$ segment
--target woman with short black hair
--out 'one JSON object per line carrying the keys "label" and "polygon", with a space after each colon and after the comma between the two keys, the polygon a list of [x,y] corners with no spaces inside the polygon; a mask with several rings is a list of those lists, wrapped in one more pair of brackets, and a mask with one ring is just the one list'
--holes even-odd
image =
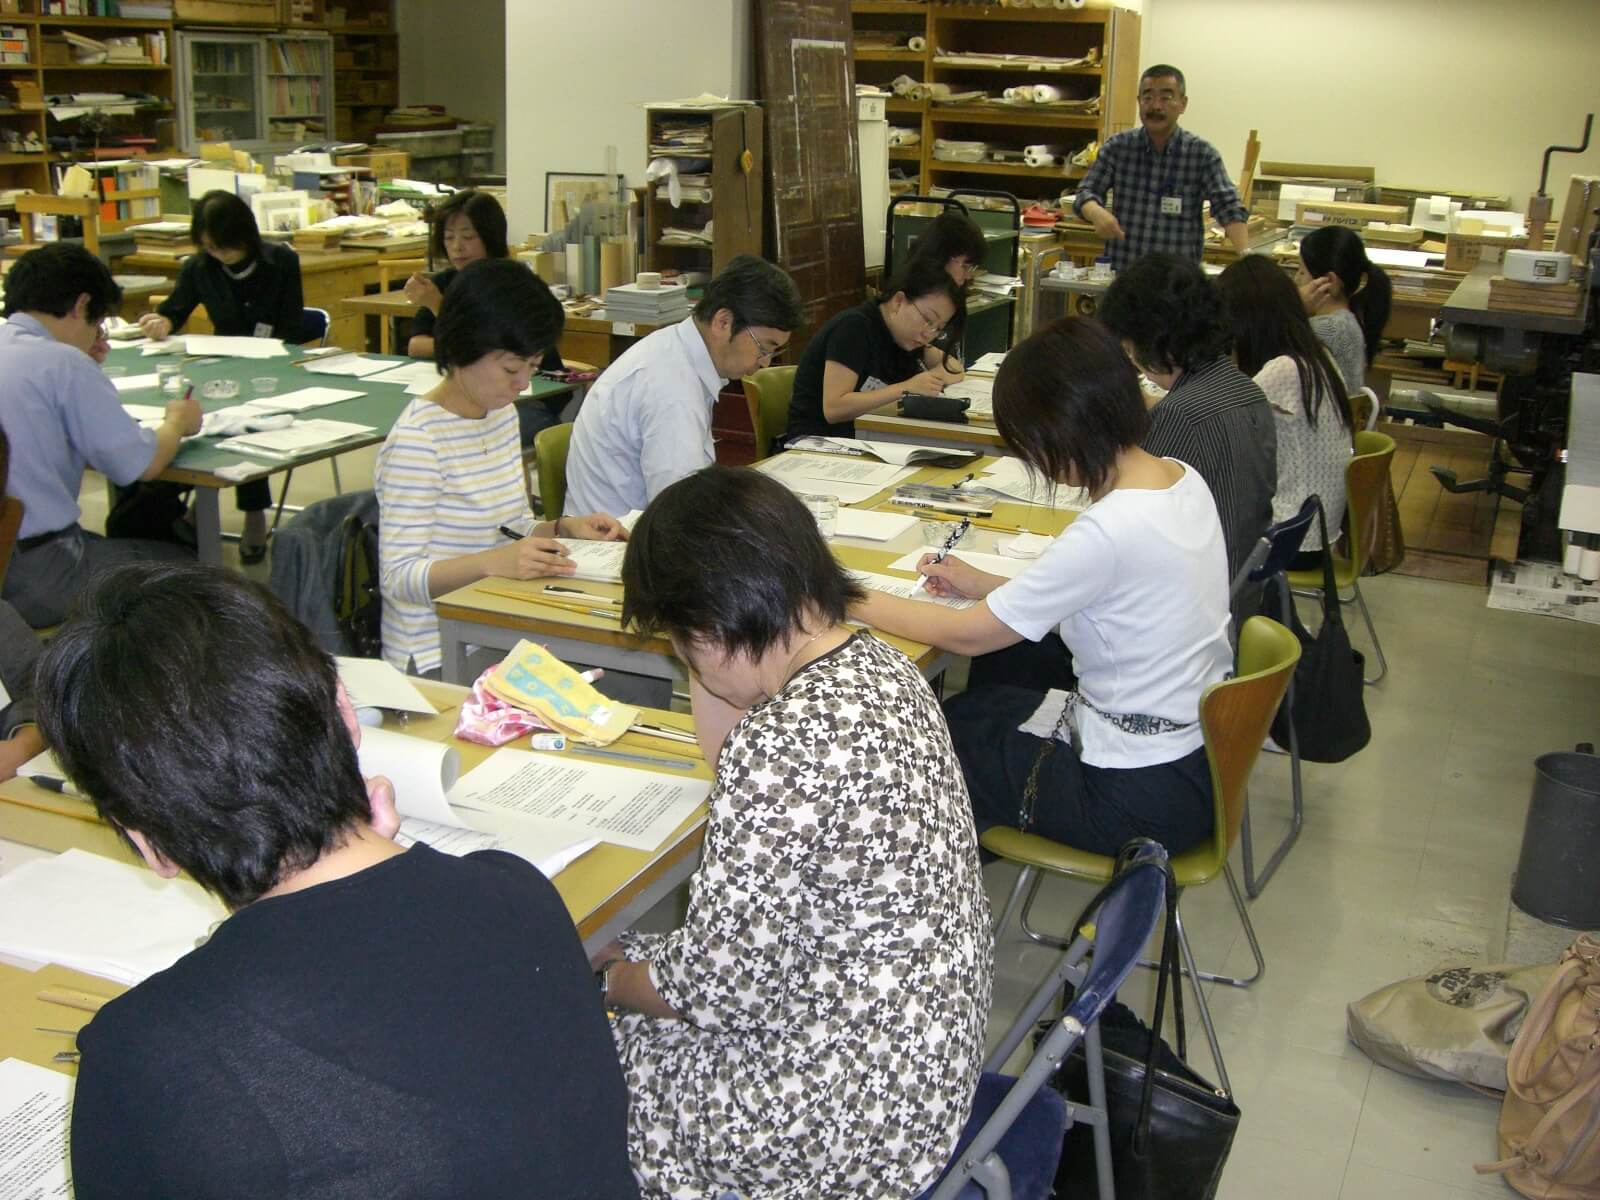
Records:
{"label": "woman with short black hair", "polygon": [[[214,190],[205,194],[192,210],[191,239],[199,252],[184,260],[171,295],[139,321],[144,334],[158,341],[182,330],[193,310],[202,304],[217,336],[268,337],[300,343],[305,316],[299,258],[287,244],[264,242],[249,204],[231,191]],[[237,508],[246,515],[239,550],[241,562],[251,565],[264,559],[267,539],[266,510],[271,507],[270,483],[264,478],[235,488]]]}
{"label": "woman with short black hair", "polygon": [[666,634],[688,669],[697,736],[716,773],[703,855],[682,927],[665,935],[630,934],[597,955],[607,1004],[622,1011],[614,1031],[630,1090],[629,1151],[644,1194],[655,1197],[758,1196],[768,1200],[824,1196],[914,1196],[941,1173],[968,1114],[979,1069],[990,997],[989,915],[962,776],[931,689],[904,655],[842,621],[859,588],[834,559],[809,513],[790,491],[760,472],[712,466],[662,490],[638,522],[624,562],[624,624]]}
{"label": "woman with short black hair", "polygon": [[[445,378],[427,394],[412,399],[393,426],[378,456],[374,480],[379,502],[384,656],[398,668],[426,675],[439,671],[443,656],[433,598],[489,575],[519,578],[572,574],[576,567],[557,538],[616,540],[627,536],[616,519],[600,513],[535,523],[526,488],[515,405],[543,354],[559,335],[565,315],[546,285],[521,263],[493,258],[468,265],[450,289],[437,331],[435,358]],[[518,540],[507,539],[500,529],[531,530]]]}
{"label": "woman with short black hair", "polygon": [[[1201,693],[1231,669],[1226,555],[1216,507],[1200,473],[1176,459],[1158,458],[1141,448],[1150,421],[1134,370],[1116,340],[1093,320],[1069,317],[1048,326],[1011,350],[995,379],[994,411],[997,430],[1010,449],[1044,480],[1086,488],[1092,503],[1014,580],[978,571],[955,554],[918,564],[931,594],[979,601],[963,610],[869,592],[851,615],[874,627],[967,656],[988,653],[1059,630],[1076,668],[1076,691],[1041,692],[1003,684],[971,688],[944,705],[980,828],[1015,826],[1092,853],[1113,854],[1132,836],[1153,837],[1176,854],[1211,836],[1214,799],[1198,716]],[[1024,723],[1047,734],[1021,732]]]}
{"label": "woman with short black hair", "polygon": [[431,265],[448,264],[434,274],[414,273],[403,287],[407,298],[420,306],[412,317],[407,353],[416,358],[433,358],[434,330],[444,295],[462,268],[477,260],[509,258],[507,217],[499,201],[488,193],[469,188],[455,192],[430,215],[429,261]]}

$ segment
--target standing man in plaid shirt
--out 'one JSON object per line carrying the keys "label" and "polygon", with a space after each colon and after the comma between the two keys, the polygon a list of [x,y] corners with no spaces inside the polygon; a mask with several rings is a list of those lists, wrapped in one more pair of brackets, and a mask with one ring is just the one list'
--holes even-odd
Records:
{"label": "standing man in plaid shirt", "polygon": [[[1172,65],[1151,66],[1141,78],[1138,96],[1142,128],[1118,133],[1107,140],[1079,186],[1073,206],[1076,213],[1091,224],[1106,241],[1113,268],[1118,270],[1147,253],[1164,252],[1199,261],[1202,256],[1205,234],[1202,201],[1210,200],[1212,217],[1221,224],[1230,242],[1241,255],[1247,250],[1246,211],[1215,147],[1177,126],[1188,104],[1183,73]],[[1115,193],[1114,211],[1106,206],[1109,193]]]}

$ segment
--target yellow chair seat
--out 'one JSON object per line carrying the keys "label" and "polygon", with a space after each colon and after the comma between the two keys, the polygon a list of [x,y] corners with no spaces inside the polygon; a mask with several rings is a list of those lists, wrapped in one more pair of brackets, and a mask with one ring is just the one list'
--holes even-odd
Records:
{"label": "yellow chair seat", "polygon": [[[1358,579],[1358,572],[1354,560],[1335,554],[1333,558],[1333,570],[1336,587],[1341,590],[1353,587]],[[1291,588],[1302,589],[1320,589],[1324,583],[1323,571],[1320,567],[1303,570],[1290,570],[1285,573]]]}
{"label": "yellow chair seat", "polygon": [[534,449],[539,491],[545,519],[553,521],[562,515],[566,491],[566,463],[574,424],[562,423],[541,430],[535,437]]}
{"label": "yellow chair seat", "polygon": [[[980,842],[985,849],[1007,860],[1042,870],[1098,882],[1108,882],[1114,875],[1115,861],[1112,857],[1088,852],[1013,828],[996,826],[980,835]],[[1221,865],[1213,844],[1207,843],[1170,859],[1177,885],[1187,887],[1207,883],[1219,873]]]}
{"label": "yellow chair seat", "polygon": [[772,443],[786,432],[790,402],[796,370],[794,366],[764,367],[743,380],[755,443],[755,452],[758,459],[767,457],[773,452]]}

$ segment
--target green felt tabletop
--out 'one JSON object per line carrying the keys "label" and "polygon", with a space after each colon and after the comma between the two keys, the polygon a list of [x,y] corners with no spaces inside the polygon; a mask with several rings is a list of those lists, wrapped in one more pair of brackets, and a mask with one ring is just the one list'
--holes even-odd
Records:
{"label": "green felt tabletop", "polygon": [[[238,454],[219,448],[215,439],[205,438],[186,441],[168,472],[207,475],[217,468],[241,463],[260,468],[251,478],[262,477],[334,454],[383,441],[411,398],[401,384],[368,383],[357,377],[315,374],[298,365],[305,357],[300,348],[291,346],[289,356],[269,359],[221,358],[185,358],[173,355],[143,356],[140,348],[114,348],[105,366],[120,369],[125,376],[154,374],[157,364],[180,359],[186,379],[195,385],[195,394],[205,412],[221,409],[259,398],[253,380],[270,377],[277,381],[275,395],[315,386],[362,392],[362,396],[306,411],[296,417],[328,419],[368,426],[375,432],[294,458],[274,459]],[[202,396],[203,384],[216,378],[237,381],[240,393],[234,398],[214,400]],[[532,382],[532,400],[543,400],[571,392],[571,385],[535,376]],[[119,392],[119,398],[124,404],[161,405],[165,400],[156,386]],[[363,356],[399,365],[416,361],[407,357],[376,355]]]}

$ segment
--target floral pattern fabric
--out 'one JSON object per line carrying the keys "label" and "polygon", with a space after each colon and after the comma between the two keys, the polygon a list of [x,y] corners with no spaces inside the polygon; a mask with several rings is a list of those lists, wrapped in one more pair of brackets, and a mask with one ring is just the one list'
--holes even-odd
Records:
{"label": "floral pattern fabric", "polygon": [[862,633],[797,673],[775,698],[752,709],[730,733],[720,756],[700,870],[693,879],[685,925],[670,934],[625,936],[629,959],[649,959],[656,989],[683,1021],[624,1015],[613,1028],[630,1091],[629,1150],[645,1197],[911,1197],[941,1173],[967,1117],[981,1064],[991,989],[991,939],[968,795],[942,714],[927,683],[903,654]]}

